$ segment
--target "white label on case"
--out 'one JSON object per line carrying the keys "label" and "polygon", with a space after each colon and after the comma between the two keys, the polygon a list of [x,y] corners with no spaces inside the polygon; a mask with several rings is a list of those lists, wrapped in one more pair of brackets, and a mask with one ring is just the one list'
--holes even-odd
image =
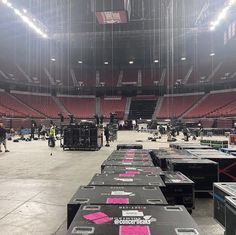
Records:
{"label": "white label on case", "polygon": [[132,192],[118,191],[113,191],[112,190],[111,195],[117,195],[115,196],[122,195],[131,195],[132,193]]}
{"label": "white label on case", "polygon": [[143,217],[144,215],[142,211],[134,210],[122,210],[122,216],[129,217],[133,217],[131,216],[138,217]]}
{"label": "white label on case", "polygon": [[114,178],[114,180],[125,182],[133,182],[133,179],[131,178]]}

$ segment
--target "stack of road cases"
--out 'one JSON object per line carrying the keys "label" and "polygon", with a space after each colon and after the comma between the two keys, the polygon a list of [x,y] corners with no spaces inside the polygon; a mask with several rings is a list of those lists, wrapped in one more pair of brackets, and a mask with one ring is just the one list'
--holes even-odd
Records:
{"label": "stack of road cases", "polygon": [[180,152],[176,151],[171,151],[167,149],[162,149],[158,150],[152,150],[153,156],[153,160],[156,164],[157,166],[161,167],[162,170],[167,170],[168,164],[168,160],[173,159],[196,159],[198,158],[194,156],[187,153]]}
{"label": "stack of road cases", "polygon": [[231,182],[236,181],[236,159],[235,157],[219,151],[215,150],[188,150],[188,152],[199,159],[208,159],[218,163],[219,167],[219,181],[222,182]]}
{"label": "stack of road cases", "polygon": [[195,235],[203,235],[198,226],[183,206],[172,206],[134,205],[85,205],[80,208],[68,231],[67,235],[76,234],[86,234],[103,235],[107,234],[118,235],[173,235],[180,235],[188,234]]}
{"label": "stack of road cases", "polygon": [[194,182],[180,172],[174,172],[166,171],[165,173],[164,171],[165,177],[164,181],[165,185],[165,186],[162,190],[166,199],[170,205],[183,205],[187,208],[189,212],[192,212],[192,208],[193,210],[195,206],[195,199]]}
{"label": "stack of road cases", "polygon": [[233,197],[226,197],[226,211],[225,228],[225,234],[228,235],[235,235],[236,233],[236,196],[231,196]]}
{"label": "stack of road cases", "polygon": [[219,176],[218,164],[210,160],[204,159],[170,159],[172,160],[168,160],[168,166],[169,170],[174,171],[179,171],[185,175],[192,180],[195,184],[195,191],[198,192],[212,192],[213,188],[213,184],[214,182],[218,182],[218,174]]}
{"label": "stack of road cases", "polygon": [[214,217],[224,228],[225,224],[225,197],[228,196],[236,196],[236,183],[232,182],[226,182],[222,183],[214,183],[213,197],[214,199]]}
{"label": "stack of road cases", "polygon": [[130,149],[125,149],[127,150],[115,151],[109,156],[107,160],[104,161],[101,167],[101,171],[102,170],[107,166],[120,166],[139,167],[153,167],[154,165],[150,154],[148,150]]}
{"label": "stack of road cases", "polygon": [[81,186],[71,199],[67,206],[67,226],[69,227],[77,212],[81,206],[86,204],[93,205],[99,204],[100,205],[128,204],[131,205],[166,205],[168,204],[166,200],[159,187],[151,186],[136,187],[126,186]]}
{"label": "stack of road cases", "polygon": [[194,208],[194,182],[189,179],[180,172],[163,172],[161,168],[155,166],[149,150],[139,149],[122,149],[113,152],[101,166],[101,173],[95,174],[87,186],[81,186],[74,195],[67,206],[67,211],[68,235],[74,234],[89,235],[103,235],[107,234],[118,235],[170,235],[174,234],[179,235],[202,235],[202,233],[186,209],[190,211]]}
{"label": "stack of road cases", "polygon": [[196,143],[172,143],[168,146],[171,148],[174,148],[182,150],[187,149],[212,149],[212,147],[211,146],[203,145]]}
{"label": "stack of road cases", "polygon": [[63,137],[64,135],[63,148],[65,150],[97,150],[101,148],[102,144],[102,137],[101,130],[96,126],[94,122],[88,121],[82,121],[77,125],[73,124],[66,126],[65,125]]}

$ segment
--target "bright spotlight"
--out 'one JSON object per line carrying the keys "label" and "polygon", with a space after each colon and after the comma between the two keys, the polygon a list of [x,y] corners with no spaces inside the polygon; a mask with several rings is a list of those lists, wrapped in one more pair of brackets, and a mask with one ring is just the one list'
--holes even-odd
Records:
{"label": "bright spotlight", "polygon": [[222,9],[214,21],[210,23],[210,27],[208,28],[212,31],[215,30],[216,26],[223,20],[226,18],[227,14],[230,9],[236,2],[236,0],[230,0],[226,6]]}
{"label": "bright spotlight", "polygon": [[185,61],[186,59],[186,57],[182,57],[181,60],[181,61]]}
{"label": "bright spotlight", "polygon": [[134,61],[129,61],[129,64],[134,64]]}
{"label": "bright spotlight", "polygon": [[33,22],[36,22],[36,19],[29,17],[31,16],[27,16],[23,13],[27,13],[27,9],[23,8],[22,11],[13,6],[8,0],[2,0],[3,5],[4,4],[13,10],[16,15],[27,25],[31,28],[42,37],[44,38],[48,38],[48,36],[45,30],[40,27],[42,26]]}

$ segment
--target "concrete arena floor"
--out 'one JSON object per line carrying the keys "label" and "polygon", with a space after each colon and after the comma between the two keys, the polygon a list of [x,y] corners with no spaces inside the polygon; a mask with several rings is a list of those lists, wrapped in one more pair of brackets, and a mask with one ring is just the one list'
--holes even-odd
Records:
{"label": "concrete arena floor", "polygon": [[[142,145],[146,148],[152,148],[167,147],[166,137],[156,142],[151,142],[146,139],[150,134],[130,131],[122,131],[118,133],[118,141],[112,144],[109,148],[103,147],[100,151],[90,152],[69,151],[63,152],[59,145],[59,141],[57,141],[57,146],[53,149],[52,156],[46,141],[21,142],[19,143],[8,142],[10,153],[0,153],[0,234],[5,235],[47,235],[52,234],[61,235],[66,233],[66,204],[80,185],[86,185],[95,173],[100,171],[101,164],[115,148],[118,143],[136,143],[136,140],[143,140]],[[205,235],[223,235],[224,231],[214,220],[212,214],[212,199],[196,199],[196,208],[193,212],[193,217],[202,229]]]}

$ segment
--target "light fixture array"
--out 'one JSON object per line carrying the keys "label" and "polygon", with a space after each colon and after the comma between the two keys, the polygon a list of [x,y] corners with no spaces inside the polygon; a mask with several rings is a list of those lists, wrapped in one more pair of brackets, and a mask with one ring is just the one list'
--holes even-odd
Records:
{"label": "light fixture array", "polygon": [[15,14],[27,25],[43,38],[48,38],[48,36],[46,32],[38,25],[37,26],[35,18],[31,18],[31,16],[27,14],[27,10],[25,9],[22,10],[22,11],[13,6],[14,5],[7,0],[2,0],[2,3],[14,11]]}

